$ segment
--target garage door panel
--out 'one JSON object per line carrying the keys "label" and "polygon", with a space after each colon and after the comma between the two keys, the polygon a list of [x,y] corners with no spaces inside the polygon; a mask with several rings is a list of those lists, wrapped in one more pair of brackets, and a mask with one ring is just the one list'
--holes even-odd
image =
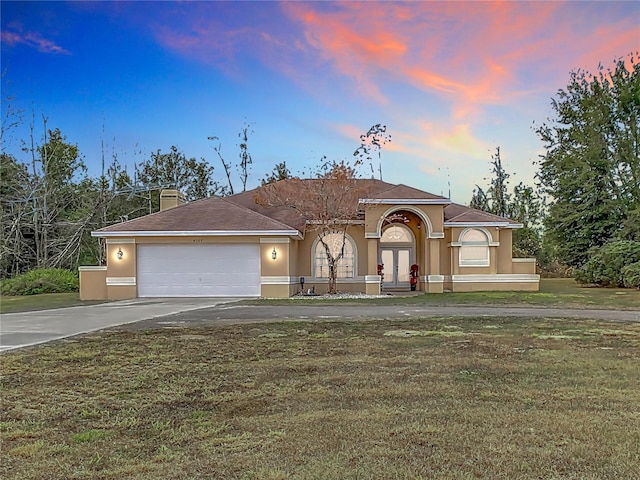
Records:
{"label": "garage door panel", "polygon": [[138,245],[138,295],[142,297],[181,296],[260,296],[260,268],[259,245]]}

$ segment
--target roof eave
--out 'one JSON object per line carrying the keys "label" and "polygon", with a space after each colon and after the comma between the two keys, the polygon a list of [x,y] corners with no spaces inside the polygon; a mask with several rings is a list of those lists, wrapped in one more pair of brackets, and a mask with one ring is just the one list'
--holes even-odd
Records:
{"label": "roof eave", "polygon": [[524,226],[523,224],[504,222],[449,222],[445,221],[444,224],[445,227],[482,227],[495,226],[495,227],[512,229],[523,228]]}
{"label": "roof eave", "polygon": [[379,204],[384,205],[388,204],[403,205],[446,205],[452,203],[450,199],[359,199],[359,203],[364,204]]}
{"label": "roof eave", "polygon": [[207,236],[212,237],[235,236],[288,236],[302,239],[303,235],[297,230],[251,230],[241,231],[243,230],[233,231],[207,230],[201,231],[138,231],[133,230],[129,231],[94,231],[90,233],[92,237],[106,238],[107,237],[145,237],[188,236]]}

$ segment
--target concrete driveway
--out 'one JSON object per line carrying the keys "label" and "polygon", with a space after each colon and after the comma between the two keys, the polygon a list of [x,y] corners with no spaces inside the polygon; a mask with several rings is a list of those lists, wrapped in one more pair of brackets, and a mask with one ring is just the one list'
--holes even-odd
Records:
{"label": "concrete driveway", "polygon": [[4,351],[38,344],[115,326],[187,312],[233,302],[240,300],[239,298],[180,298],[162,299],[141,298],[87,306],[80,306],[32,312],[1,314],[0,319],[0,351]]}

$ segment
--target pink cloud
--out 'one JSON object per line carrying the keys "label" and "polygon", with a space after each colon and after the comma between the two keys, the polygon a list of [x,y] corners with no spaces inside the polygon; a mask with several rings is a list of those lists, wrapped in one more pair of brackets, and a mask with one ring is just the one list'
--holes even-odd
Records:
{"label": "pink cloud", "polygon": [[41,52],[44,53],[71,55],[71,52],[56,44],[52,41],[44,38],[37,32],[30,32],[24,33],[20,32],[3,30],[0,35],[1,35],[1,41],[7,45],[14,46],[19,44],[23,44],[36,49]]}
{"label": "pink cloud", "polygon": [[385,86],[392,80],[394,89],[403,82],[452,102],[452,117],[460,119],[480,114],[485,105],[505,104],[532,91],[532,86],[551,93],[558,89],[558,84],[582,57],[597,55],[600,61],[608,61],[612,51],[624,54],[639,45],[637,24],[630,19],[602,28],[598,27],[602,10],[597,4],[588,6],[559,2],[419,2],[410,4],[347,2],[330,4],[283,3],[283,11],[299,24],[310,47],[340,75],[352,79],[359,94],[385,105],[389,101]]}

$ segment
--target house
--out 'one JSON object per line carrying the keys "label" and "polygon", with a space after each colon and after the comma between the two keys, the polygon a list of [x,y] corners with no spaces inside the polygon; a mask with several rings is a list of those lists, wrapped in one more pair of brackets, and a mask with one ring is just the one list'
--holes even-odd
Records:
{"label": "house", "polygon": [[[223,198],[213,197],[187,203],[176,190],[164,190],[161,195],[161,207],[159,212],[94,231],[92,235],[106,241],[107,266],[80,267],[80,295],[82,299],[125,299],[139,297],[215,296],[290,297],[300,292],[302,276],[305,290],[312,288],[318,293],[326,292],[328,271],[326,256],[316,234],[307,229],[308,221],[289,208],[267,207],[256,202],[257,189]],[[396,185],[373,179],[359,179],[358,215],[349,222],[344,255],[337,267],[339,291],[375,294],[389,290],[409,290],[411,286],[411,267],[415,265],[415,289],[430,293],[503,290],[537,291],[539,286],[535,259],[512,258],[512,231],[523,226],[511,220],[453,203],[449,199],[400,184]],[[330,244],[340,239],[336,233],[326,239]]]}

